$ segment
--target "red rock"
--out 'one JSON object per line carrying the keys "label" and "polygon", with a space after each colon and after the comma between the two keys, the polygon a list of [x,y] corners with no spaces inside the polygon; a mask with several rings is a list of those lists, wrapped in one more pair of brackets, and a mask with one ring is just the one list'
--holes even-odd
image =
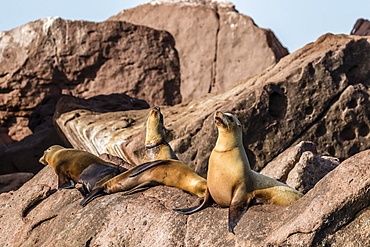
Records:
{"label": "red rock", "polygon": [[351,35],[369,36],[370,34],[370,22],[368,20],[362,19],[358,19],[355,24],[352,30],[351,31]]}
{"label": "red rock", "polygon": [[10,174],[0,175],[0,193],[7,192],[14,190],[16,190],[19,188],[26,182],[32,178],[34,174],[30,173],[14,173]]}
{"label": "red rock", "polygon": [[216,1],[186,0],[184,1],[153,1],[132,9],[125,10],[109,19],[125,21],[139,25],[145,25],[156,29],[169,31],[173,36],[176,42],[176,48],[179,53],[181,72],[181,94],[184,102],[198,97],[210,92],[223,92],[239,81],[262,72],[266,68],[274,64],[289,52],[282,46],[271,30],[258,28],[250,17],[240,14],[234,9],[234,5],[227,1]]}
{"label": "red rock", "polygon": [[177,52],[174,48],[174,40],[169,33],[127,23],[108,21],[100,23],[95,23],[83,21],[68,21],[58,18],[47,18],[30,23],[0,34],[0,124],[9,128],[9,136],[15,140],[20,140],[31,133],[27,126],[29,117],[34,109],[46,96],[61,93],[87,98],[102,94],[125,93],[132,97],[143,99],[150,104],[171,105],[181,102],[179,64]]}
{"label": "red rock", "polygon": [[187,216],[175,212],[170,209],[196,203],[197,198],[176,188],[159,186],[127,196],[117,193],[98,198],[85,207],[79,205],[82,196],[77,189],[56,190],[57,178],[52,168],[47,166],[17,191],[0,194],[0,216],[2,220],[0,240],[0,245],[59,246],[108,245],[117,246],[129,245],[142,246],[268,246],[318,246],[326,243],[332,246],[368,246],[370,232],[368,225],[369,220],[370,172],[368,161],[370,157],[370,150],[366,150],[346,160],[322,179],[303,197],[295,203],[289,206],[263,205],[254,205],[249,208],[235,228],[235,236],[227,232],[227,209],[214,206],[209,207],[197,213]]}
{"label": "red rock", "polygon": [[[216,110],[231,112],[239,118],[244,130],[244,144],[252,167],[258,171],[285,149],[302,141],[311,141],[317,145],[317,152],[324,156],[332,156],[344,160],[355,153],[370,148],[369,129],[370,124],[368,79],[370,75],[370,46],[367,38],[357,36],[335,35],[324,35],[315,42],[281,59],[278,64],[268,69],[262,74],[241,82],[224,93],[206,95],[195,100],[170,107],[162,107],[169,142],[178,156],[182,160],[202,176],[206,175],[208,158],[216,140],[217,133],[213,121],[213,115]],[[99,114],[90,110],[74,110],[61,115],[55,120],[73,146],[96,154],[109,153],[136,163],[140,163],[140,151],[143,147],[144,139],[144,126],[148,110],[119,112]],[[93,122],[93,128],[87,124]],[[86,136],[87,132],[92,134]]]}

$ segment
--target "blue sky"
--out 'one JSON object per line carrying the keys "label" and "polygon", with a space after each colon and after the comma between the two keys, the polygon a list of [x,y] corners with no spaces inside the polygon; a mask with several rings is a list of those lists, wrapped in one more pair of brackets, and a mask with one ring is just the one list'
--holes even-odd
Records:
{"label": "blue sky", "polygon": [[[336,34],[349,34],[358,18],[370,19],[370,1],[366,0],[354,0],[350,1],[332,0],[313,0],[309,1],[291,0],[235,0],[230,2],[232,2],[240,13],[250,16],[259,27],[271,29],[286,48],[292,52],[315,40],[322,35],[329,32]],[[0,31],[6,31],[24,24],[28,22],[47,17],[58,16],[65,19],[78,20],[98,21],[103,21],[125,9],[134,7],[149,1],[150,0],[104,0],[104,1],[92,0],[0,0]]]}

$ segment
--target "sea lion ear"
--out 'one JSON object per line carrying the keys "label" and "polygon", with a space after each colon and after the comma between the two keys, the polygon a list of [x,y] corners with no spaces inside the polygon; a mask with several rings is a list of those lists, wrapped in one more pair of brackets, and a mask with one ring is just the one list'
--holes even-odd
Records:
{"label": "sea lion ear", "polygon": [[237,126],[242,127],[242,126],[239,120],[235,117],[235,120],[237,121],[235,121],[237,125]]}

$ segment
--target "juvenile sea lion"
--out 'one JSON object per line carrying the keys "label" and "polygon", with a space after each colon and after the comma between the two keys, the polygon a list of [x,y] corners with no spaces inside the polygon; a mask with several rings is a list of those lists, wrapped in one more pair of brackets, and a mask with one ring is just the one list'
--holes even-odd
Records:
{"label": "juvenile sea lion", "polygon": [[90,192],[96,184],[100,185],[102,183],[126,170],[126,169],[105,161],[94,155],[88,152],[70,148],[65,148],[58,145],[54,145],[45,150],[43,155],[40,159],[39,162],[45,165],[50,165],[56,173],[58,177],[58,189],[69,188],[74,188],[76,183],[83,183],[83,193]]}
{"label": "juvenile sea lion", "polygon": [[219,205],[223,207],[229,207],[228,231],[234,233],[233,229],[248,207],[253,198],[260,199],[272,204],[283,205],[290,205],[302,197],[301,193],[285,184],[266,176],[251,170],[250,166],[242,141],[242,127],[238,119],[230,113],[224,113],[217,111],[214,116],[214,120],[218,130],[218,138],[215,146],[210,156],[207,177],[207,194],[203,202],[198,206],[186,209],[175,209],[175,211],[187,214],[193,213],[207,206],[211,198]]}
{"label": "juvenile sea lion", "polygon": [[178,159],[171,147],[165,140],[164,125],[163,115],[162,115],[158,106],[155,106],[150,112],[147,119],[146,126],[145,152],[144,162],[159,160],[171,159],[178,160]]}
{"label": "juvenile sea lion", "polygon": [[158,161],[149,162],[142,164],[114,177],[106,182],[100,187],[96,186],[94,190],[83,199],[80,204],[84,207],[86,205],[95,198],[104,195],[119,192],[125,192],[128,194],[133,192],[140,188],[148,187],[158,185],[160,184],[179,188],[192,193],[200,197],[204,197],[206,192],[207,184],[206,180],[198,175],[185,164],[183,162],[176,160],[156,160]]}

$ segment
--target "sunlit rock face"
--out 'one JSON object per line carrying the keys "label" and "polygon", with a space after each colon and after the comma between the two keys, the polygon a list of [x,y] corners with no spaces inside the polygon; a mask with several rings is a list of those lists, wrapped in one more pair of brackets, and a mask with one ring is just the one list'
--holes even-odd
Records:
{"label": "sunlit rock face", "polygon": [[[370,118],[368,79],[370,75],[370,46],[367,38],[357,36],[333,35],[324,35],[315,42],[285,57],[276,65],[266,70],[261,74],[240,82],[226,92],[206,95],[197,99],[170,107],[162,107],[169,142],[179,157],[203,176],[206,176],[208,158],[217,138],[217,131],[213,122],[213,115],[216,110],[234,113],[243,125],[243,142],[252,166],[256,170],[261,170],[266,164],[287,148],[300,142],[309,140],[316,144],[318,153],[325,156],[332,156],[343,160],[358,152],[370,148],[369,134]],[[141,162],[141,151],[144,147],[145,120],[149,110],[106,113],[99,113],[86,109],[67,112],[56,117],[56,123],[73,146],[98,154],[108,152],[137,163]]]}
{"label": "sunlit rock face", "polygon": [[150,104],[171,105],[181,102],[179,64],[177,52],[174,47],[175,43],[172,37],[168,32],[155,30],[147,27],[134,25],[129,23],[108,21],[100,23],[81,21],[69,21],[58,18],[48,18],[29,23],[9,31],[0,33],[0,124],[9,128],[9,136],[14,140],[18,141],[31,133],[27,126],[27,119],[35,108],[46,96],[56,94],[71,94],[75,96],[86,98],[102,94],[123,93],[135,98],[139,98],[146,101]]}
{"label": "sunlit rock face", "polygon": [[269,66],[273,65],[289,52],[282,46],[272,31],[257,27],[251,18],[237,12],[232,3],[227,1],[192,0],[180,1],[174,0],[168,1],[153,1],[135,8],[125,10],[108,20],[121,20],[162,30],[166,30],[172,34],[176,42],[176,48],[179,54],[181,71],[181,94],[184,102],[198,97],[210,92],[222,92],[241,80],[260,73]]}

